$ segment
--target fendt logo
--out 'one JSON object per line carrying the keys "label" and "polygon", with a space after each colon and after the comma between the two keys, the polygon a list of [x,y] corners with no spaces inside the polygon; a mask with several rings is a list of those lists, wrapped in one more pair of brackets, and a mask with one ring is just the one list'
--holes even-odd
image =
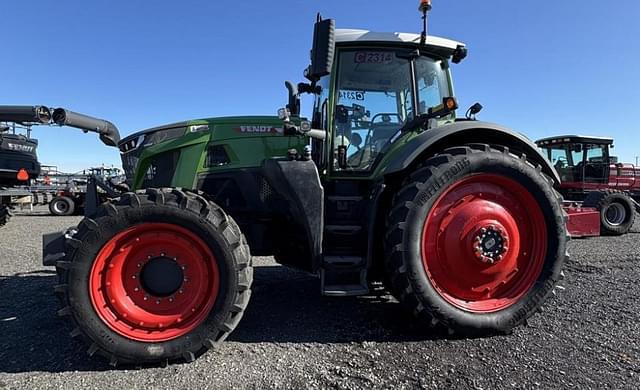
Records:
{"label": "fendt logo", "polygon": [[7,148],[11,150],[30,153],[34,151],[34,147],[32,146],[11,143],[7,142]]}
{"label": "fendt logo", "polygon": [[263,133],[282,134],[284,131],[282,127],[263,126],[247,125],[245,126],[241,126],[234,129],[237,133]]}

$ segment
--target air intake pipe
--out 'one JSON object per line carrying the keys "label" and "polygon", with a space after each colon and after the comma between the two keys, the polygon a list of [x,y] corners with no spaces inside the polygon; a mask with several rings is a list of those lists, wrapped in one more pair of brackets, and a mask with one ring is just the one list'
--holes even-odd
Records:
{"label": "air intake pipe", "polygon": [[116,126],[112,123],[108,121],[73,112],[62,108],[58,108],[53,111],[53,122],[61,126],[68,126],[80,129],[86,132],[94,132],[99,134],[99,137],[105,145],[117,147],[117,145],[120,140],[120,135]]}

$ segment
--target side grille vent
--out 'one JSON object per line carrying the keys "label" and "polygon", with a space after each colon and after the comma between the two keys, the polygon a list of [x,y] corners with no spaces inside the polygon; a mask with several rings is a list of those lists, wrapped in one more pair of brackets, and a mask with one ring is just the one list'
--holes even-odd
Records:
{"label": "side grille vent", "polygon": [[205,163],[205,167],[213,167],[225,165],[230,163],[229,157],[223,145],[215,145],[209,147],[207,151],[207,155]]}

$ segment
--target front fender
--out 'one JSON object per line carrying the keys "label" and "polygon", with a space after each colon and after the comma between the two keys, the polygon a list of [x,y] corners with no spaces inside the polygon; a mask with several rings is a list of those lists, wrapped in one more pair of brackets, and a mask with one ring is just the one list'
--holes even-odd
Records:
{"label": "front fender", "polygon": [[532,141],[522,134],[508,128],[487,122],[473,121],[461,121],[455,123],[428,130],[408,141],[391,159],[382,172],[385,176],[400,172],[420,161],[442,151],[447,148],[472,143],[478,143],[504,146],[516,153],[520,154],[524,153],[529,160],[541,166],[543,172],[554,179],[556,184],[560,184],[560,178],[552,165]]}

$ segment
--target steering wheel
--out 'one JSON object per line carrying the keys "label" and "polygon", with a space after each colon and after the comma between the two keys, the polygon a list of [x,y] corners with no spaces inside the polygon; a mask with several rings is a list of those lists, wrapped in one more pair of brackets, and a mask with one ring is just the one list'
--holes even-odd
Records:
{"label": "steering wheel", "polygon": [[[383,118],[382,119],[382,122],[379,123],[392,123],[391,121],[391,117],[395,117],[399,120],[398,121],[393,123],[401,124],[403,123],[402,119],[398,113],[379,113],[375,115],[374,116],[371,121],[371,125],[373,125],[377,122],[374,121],[379,117]],[[387,119],[389,120],[384,120]]]}

